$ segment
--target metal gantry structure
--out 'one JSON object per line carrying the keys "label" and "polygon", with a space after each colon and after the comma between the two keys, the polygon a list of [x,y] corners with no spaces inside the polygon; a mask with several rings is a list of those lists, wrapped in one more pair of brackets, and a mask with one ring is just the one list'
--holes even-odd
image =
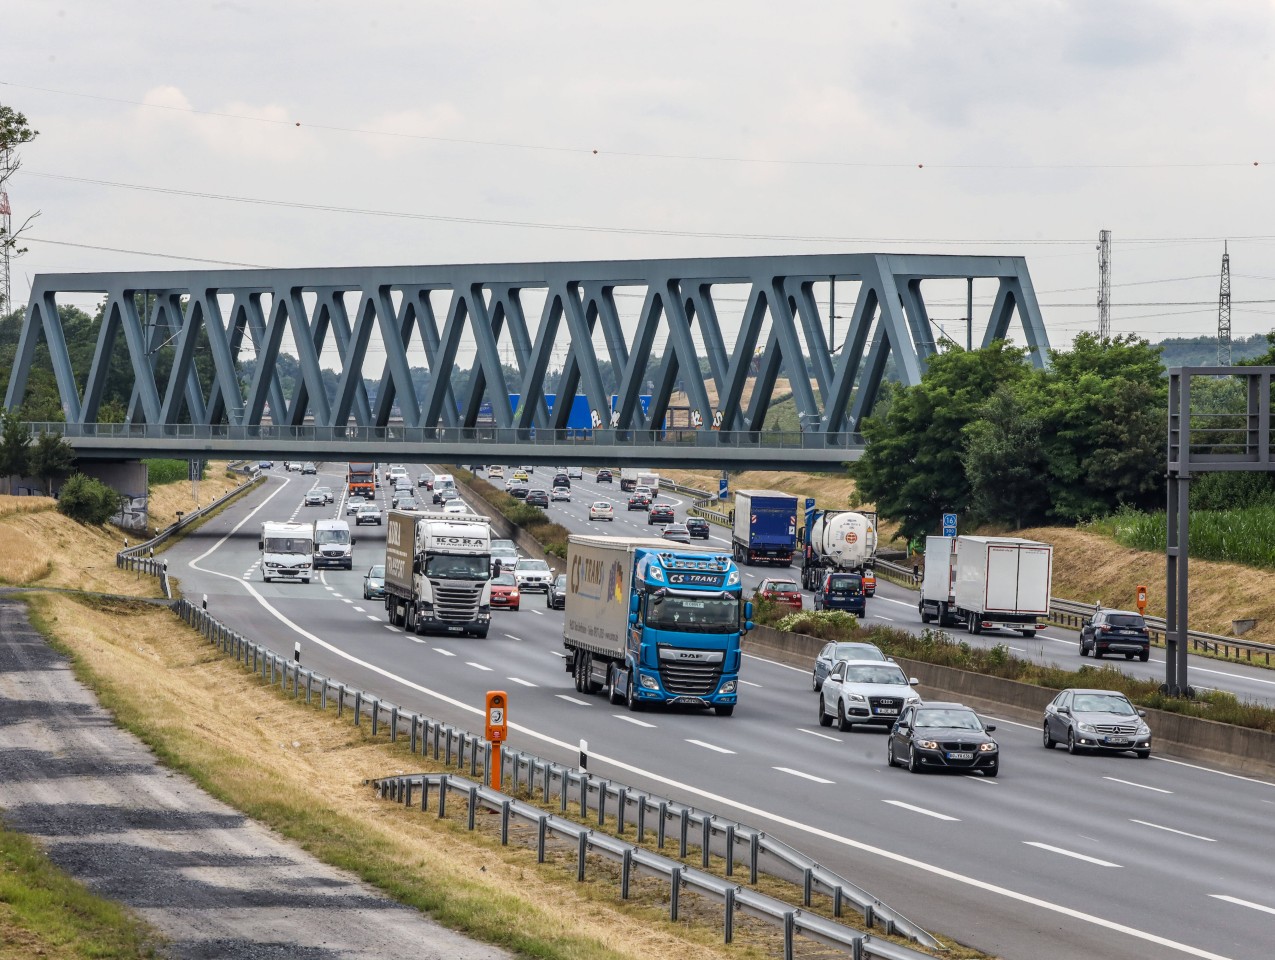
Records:
{"label": "metal gantry structure", "polygon": [[1218,327],[1218,365],[1230,366],[1232,361],[1231,296],[1230,267],[1228,244],[1224,241],[1224,252],[1222,260],[1219,294]]}
{"label": "metal gantry structure", "polygon": [[[438,440],[440,436],[483,441],[479,428],[559,434],[568,430],[572,403],[547,404],[545,382],[558,370],[557,397],[585,396],[598,443],[637,432],[651,455],[674,446],[713,448],[763,436],[782,377],[802,427],[795,460],[836,462],[837,451],[857,447],[859,426],[875,403],[890,360],[903,384],[917,384],[937,345],[922,286],[927,280],[996,280],[982,343],[1009,337],[1015,318],[1034,364],[1047,365],[1048,340],[1026,263],[1022,257],[873,254],[829,254],[685,259],[37,275],[4,402],[11,411],[22,404],[38,342],[47,344],[71,441],[89,450],[88,437],[122,432],[97,428],[110,359],[121,335],[133,379],[127,438],[177,436],[185,426],[212,440],[242,441],[248,450],[264,450],[274,438]],[[58,313],[59,298],[99,294],[104,306],[89,370],[74,370]],[[823,315],[814,288],[829,282],[854,294],[854,307],[835,344],[828,339],[835,303]],[[670,436],[668,415],[676,395],[683,395],[688,424]],[[295,350],[300,376],[288,384],[277,369],[281,353]],[[165,384],[156,379],[156,357],[166,350],[171,362]],[[201,382],[197,357],[207,355],[210,382]],[[324,366],[336,373],[335,389],[325,386]],[[611,364],[613,390],[604,381],[602,362]]]}

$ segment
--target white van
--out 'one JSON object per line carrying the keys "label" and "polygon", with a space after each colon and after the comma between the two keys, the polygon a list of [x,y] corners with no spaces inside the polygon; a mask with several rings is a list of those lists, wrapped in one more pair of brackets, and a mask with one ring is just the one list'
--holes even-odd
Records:
{"label": "white van", "polygon": [[262,554],[261,568],[263,580],[268,583],[274,578],[298,579],[306,583],[310,583],[314,558],[314,537],[313,528],[309,523],[262,522],[262,530],[259,548]]}
{"label": "white van", "polygon": [[352,537],[348,521],[341,519],[316,520],[314,542],[314,567],[332,566],[351,570],[353,565],[353,548],[357,540]]}

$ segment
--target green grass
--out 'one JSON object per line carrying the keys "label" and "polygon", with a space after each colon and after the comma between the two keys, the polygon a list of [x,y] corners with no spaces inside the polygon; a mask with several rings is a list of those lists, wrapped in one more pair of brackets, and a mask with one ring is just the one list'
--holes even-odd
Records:
{"label": "green grass", "polygon": [[[1242,564],[1267,569],[1275,569],[1275,506],[1256,506],[1225,510],[1192,510],[1190,514],[1189,539],[1189,555],[1194,558]],[[1165,512],[1145,513],[1123,508],[1112,516],[1091,522],[1087,528],[1108,535],[1124,546],[1156,552],[1165,552],[1167,533]]]}
{"label": "green grass", "polygon": [[182,481],[189,480],[189,461],[174,459],[150,459],[142,461],[148,466],[148,485],[152,487]]}
{"label": "green grass", "polygon": [[58,869],[33,840],[0,827],[0,959],[36,957],[55,958],[147,958],[159,956],[162,942],[157,933],[118,904],[97,897]]}

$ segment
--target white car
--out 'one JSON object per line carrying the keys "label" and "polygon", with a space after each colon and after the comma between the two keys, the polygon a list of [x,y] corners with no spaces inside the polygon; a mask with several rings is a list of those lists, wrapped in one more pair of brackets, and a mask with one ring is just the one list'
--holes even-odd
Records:
{"label": "white car", "polygon": [[614,521],[614,507],[610,502],[604,501],[597,501],[590,506],[589,515],[589,520],[603,520]]}
{"label": "white car", "polygon": [[497,562],[500,563],[502,571],[512,571],[519,560],[519,554],[514,546],[504,546],[498,545],[497,541],[493,541],[490,551],[493,571]]}
{"label": "white car", "polygon": [[360,506],[359,510],[355,513],[355,525],[374,524],[381,526],[383,521],[382,512],[379,506],[374,503],[367,503]]}
{"label": "white car", "polygon": [[555,486],[552,491],[549,499],[553,502],[563,501],[570,502],[571,498],[569,487]]}
{"label": "white car", "polygon": [[487,469],[488,480],[499,479],[504,479],[504,468],[500,465],[489,465]]}
{"label": "white car", "polygon": [[819,722],[821,726],[830,726],[835,718],[841,731],[849,731],[854,724],[869,724],[892,726],[905,706],[922,702],[919,696],[912,688],[920,682],[915,678],[908,678],[896,663],[873,660],[843,660],[836,663],[823,683],[819,698]]}
{"label": "white car", "polygon": [[443,506],[442,512],[445,514],[465,514],[469,512],[467,507],[464,502],[458,499],[454,499],[446,502]]}
{"label": "white car", "polygon": [[532,558],[523,558],[518,561],[514,569],[515,578],[520,591],[548,591],[549,586],[555,575],[554,569],[550,567],[546,561]]}

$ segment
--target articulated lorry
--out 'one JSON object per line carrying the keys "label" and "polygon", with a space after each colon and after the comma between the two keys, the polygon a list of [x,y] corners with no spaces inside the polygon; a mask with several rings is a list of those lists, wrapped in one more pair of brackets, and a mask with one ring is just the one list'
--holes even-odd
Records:
{"label": "articulated lorry", "polygon": [[937,622],[942,626],[963,625],[970,633],[978,634],[991,629],[1011,629],[1029,638],[1046,625],[1041,620],[1048,615],[1052,585],[1052,545],[1018,538],[967,536],[950,537],[930,536],[926,539],[925,568],[918,608],[923,623]]}
{"label": "articulated lorry", "polygon": [[490,529],[488,517],[399,510],[390,510],[386,527],[385,602],[389,622],[417,634],[458,634],[486,637],[489,631],[491,586]]}
{"label": "articulated lorry", "polygon": [[567,579],[563,644],[567,652],[566,671],[573,674],[577,692],[594,694],[606,688],[611,703],[624,703],[634,712],[650,704],[710,706],[720,716],[731,716],[737,704],[742,633],[751,628],[751,603],[742,603],[740,571],[728,555],[652,538],[612,537],[573,535],[568,538]]}
{"label": "articulated lorry", "polygon": [[732,537],[733,556],[736,562],[751,566],[760,563],[770,563],[790,567],[797,542],[798,499],[794,495],[776,491],[760,490],[739,490],[735,496],[734,517]]}
{"label": "articulated lorry", "polygon": [[804,544],[802,572],[802,586],[810,590],[820,589],[825,573],[832,572],[861,574],[872,567],[876,559],[877,539],[876,513],[870,512],[840,511],[825,511],[817,510],[807,517]]}
{"label": "articulated lorry", "polygon": [[308,523],[300,523],[265,521],[262,526],[259,548],[262,556],[261,563],[262,580],[267,583],[277,579],[294,579],[307,583],[311,580],[314,557],[314,527]]}

